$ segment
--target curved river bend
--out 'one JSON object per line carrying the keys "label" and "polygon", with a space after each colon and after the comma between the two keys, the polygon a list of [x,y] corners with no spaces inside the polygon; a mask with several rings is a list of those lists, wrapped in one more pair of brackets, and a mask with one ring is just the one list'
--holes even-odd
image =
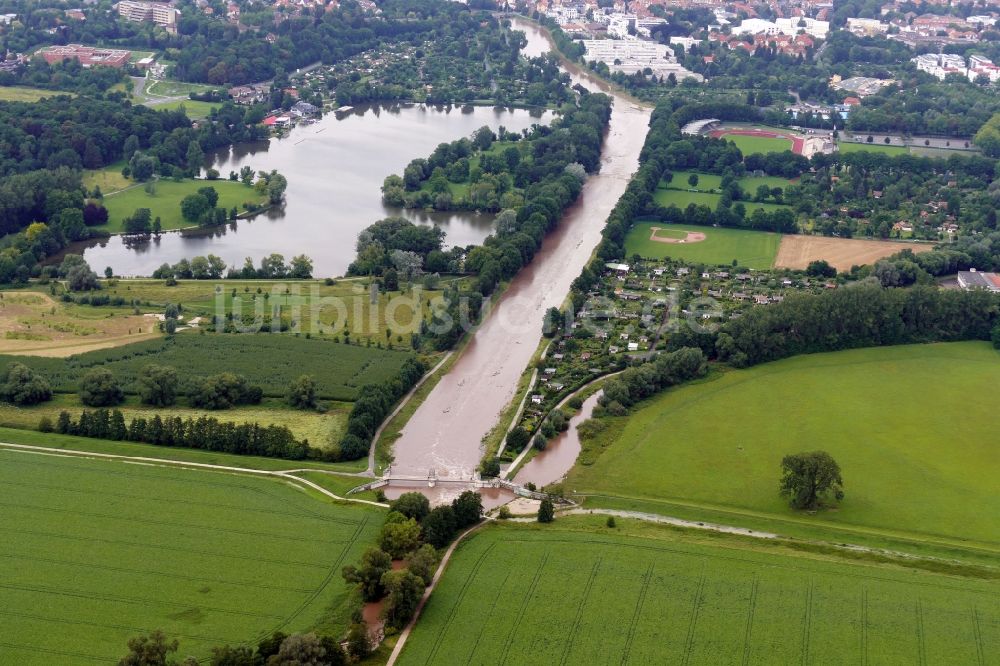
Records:
{"label": "curved river bend", "polygon": [[[617,95],[602,155],[600,172],[588,179],[577,202],[566,213],[558,228],[547,237],[532,263],[519,273],[448,373],[437,384],[406,425],[394,446],[393,475],[425,477],[432,471],[439,478],[469,478],[483,456],[482,439],[497,422],[502,410],[513,400],[519,380],[538,344],[544,310],[560,305],[599,242],[601,230],[635,170],[648,128],[650,112]],[[549,49],[547,37],[532,23],[515,18],[514,27],[525,32],[529,42],[526,52],[532,56]],[[441,484],[432,492],[438,502],[464,489],[457,484]],[[559,456],[561,471],[548,464],[546,476],[566,473],[576,456]],[[594,90],[608,92],[585,73],[572,73],[574,81]],[[392,497],[407,489],[389,487],[386,493]],[[494,497],[484,496],[487,505],[494,503]]]}

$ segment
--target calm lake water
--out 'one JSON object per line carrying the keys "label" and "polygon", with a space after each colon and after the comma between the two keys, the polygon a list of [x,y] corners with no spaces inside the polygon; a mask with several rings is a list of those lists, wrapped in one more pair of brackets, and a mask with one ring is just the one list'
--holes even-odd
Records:
{"label": "calm lake water", "polygon": [[411,159],[428,156],[438,144],[467,136],[484,125],[518,131],[539,123],[551,123],[552,113],[540,111],[502,110],[486,107],[428,107],[412,105],[390,107],[360,107],[345,114],[330,114],[315,124],[298,127],[287,137],[254,144],[242,144],[210,155],[210,162],[225,176],[247,164],[256,170],[277,170],[289,179],[285,207],[222,227],[192,232],[168,233],[140,244],[127,243],[117,236],[86,248],[85,257],[96,271],[110,265],[118,275],[150,275],[161,263],[214,253],[231,265],[241,265],[248,255],[258,264],[261,257],[276,252],[288,258],[304,253],[313,258],[316,277],[342,275],[354,257],[356,234],[371,223],[389,215],[404,215],[418,223],[438,225],[447,232],[447,245],[479,244],[492,231],[493,215],[429,213],[388,208],[382,204],[380,187],[387,174],[400,173]]}

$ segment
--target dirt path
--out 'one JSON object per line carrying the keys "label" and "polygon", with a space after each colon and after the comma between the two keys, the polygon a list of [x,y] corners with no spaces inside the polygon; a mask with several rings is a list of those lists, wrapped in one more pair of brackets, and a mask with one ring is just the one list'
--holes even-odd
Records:
{"label": "dirt path", "polygon": [[429,586],[425,590],[421,598],[412,618],[400,635],[387,662],[387,666],[394,666],[432,593],[438,584],[445,571],[446,567],[458,545],[469,535],[480,528],[491,519],[487,518],[482,522],[470,528],[457,537],[449,547],[442,558]]}
{"label": "dirt path", "polygon": [[308,472],[331,473],[326,470],[318,469],[259,470],[250,468],[137,456],[131,456],[93,452],[73,449],[64,449],[0,442],[0,450],[8,450],[37,455],[44,455],[56,457],[75,457],[97,459],[152,466],[186,468],[237,474],[244,474],[277,478],[306,486],[328,497],[338,501],[351,502],[387,508],[387,504],[366,500],[342,497],[309,480],[294,475],[298,472]]}

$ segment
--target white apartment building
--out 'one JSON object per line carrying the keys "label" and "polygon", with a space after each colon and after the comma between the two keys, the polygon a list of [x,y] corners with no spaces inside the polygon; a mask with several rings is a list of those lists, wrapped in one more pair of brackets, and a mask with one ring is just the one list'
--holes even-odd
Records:
{"label": "white apartment building", "polygon": [[118,4],[118,14],[127,20],[134,22],[150,22],[164,27],[172,32],[176,30],[176,26],[178,11],[171,5],[167,3],[149,2],[134,0],[121,0]]}

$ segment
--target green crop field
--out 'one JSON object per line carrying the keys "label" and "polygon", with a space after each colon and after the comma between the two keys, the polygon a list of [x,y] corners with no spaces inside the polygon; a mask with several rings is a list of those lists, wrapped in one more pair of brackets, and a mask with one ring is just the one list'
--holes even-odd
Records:
{"label": "green crop field", "polygon": [[[693,192],[684,190],[664,189],[657,189],[654,194],[654,200],[660,205],[666,207],[673,205],[683,209],[690,204],[707,206],[714,211],[721,197],[720,194],[709,192]],[[748,216],[758,208],[770,212],[789,207],[785,205],[770,203],[757,203],[750,201],[743,201],[735,203],[742,203]],[[751,196],[755,190],[748,190],[744,189]]]}
{"label": "green crop field", "polygon": [[[761,269],[771,268],[780,243],[781,235],[776,233],[726,228],[702,227],[687,225],[676,225],[654,222],[637,222],[629,232],[625,241],[626,256],[637,254],[649,258],[670,257],[708,264],[730,264],[735,258],[740,266]],[[652,226],[662,230],[659,235],[671,230],[682,230],[706,233],[705,241],[693,243],[663,243],[650,240]]]}
{"label": "green crop field", "polygon": [[843,153],[864,152],[876,152],[891,155],[903,155],[908,153],[909,149],[904,146],[889,145],[877,143],[859,143],[840,141],[838,143],[838,150]]}
{"label": "green crop field", "polygon": [[0,585],[0,643],[3,663],[29,665],[114,663],[124,654],[127,638],[159,629],[180,641],[180,655],[206,658],[212,646],[253,642],[276,630],[303,631],[318,626],[342,630],[346,623],[348,590],[340,578],[341,567],[354,560],[373,539],[382,517],[377,509],[334,504],[285,482],[209,471],[134,465],[116,461],[46,456],[5,450],[0,451],[0,486],[3,490],[0,548],[5,570]]}
{"label": "green crop field", "polygon": [[722,137],[736,145],[744,155],[761,154],[790,151],[793,145],[791,140],[783,138],[777,138],[758,136],[731,134],[727,134]]}
{"label": "green crop field", "polygon": [[169,230],[197,226],[182,217],[180,203],[185,196],[196,193],[199,188],[210,186],[215,188],[219,195],[217,206],[230,210],[234,206],[242,213],[244,203],[264,204],[267,198],[259,195],[252,189],[240,183],[226,180],[211,181],[187,179],[179,182],[167,179],[155,180],[153,195],[147,194],[144,184],[138,184],[105,197],[103,202],[109,213],[109,221],[107,225],[95,228],[113,233],[120,233],[124,231],[123,220],[139,208],[149,208],[153,218],[160,217],[163,230]]}
{"label": "green crop field", "polygon": [[819,527],[883,531],[954,543],[971,543],[994,553],[1000,551],[1000,458],[997,451],[995,391],[1000,379],[1000,354],[984,341],[875,348],[802,356],[748,369],[717,374],[706,380],[665,392],[636,408],[630,416],[609,419],[608,427],[592,446],[608,448],[573,469],[565,485],[580,493],[624,497],[725,511],[731,521],[742,520],[736,514],[795,521],[804,516],[791,510],[777,492],[782,456],[803,451],[826,450],[841,465],[846,496],[838,508],[808,517],[808,523]]}
{"label": "green crop field", "polygon": [[[157,416],[162,418],[177,417],[183,419],[214,418],[224,422],[245,423],[255,423],[288,427],[297,440],[308,440],[310,444],[319,448],[326,448],[341,439],[352,404],[347,402],[326,402],[327,411],[320,413],[314,410],[301,410],[290,407],[283,398],[266,398],[258,405],[240,405],[227,410],[205,410],[184,406],[184,400],[172,407],[158,408],[140,404],[138,397],[129,397],[126,402],[114,408],[121,410],[127,423],[136,417],[151,419]],[[66,411],[76,420],[82,411],[88,409],[75,394],[56,394],[52,400],[28,407],[20,407],[0,401],[0,426],[30,429],[37,428],[42,417],[48,417],[53,424],[57,422],[60,412]]]}
{"label": "green crop field", "polygon": [[43,98],[63,95],[74,96],[72,93],[20,86],[0,86],[0,101],[23,102],[35,102]]}
{"label": "green crop field", "polygon": [[1000,587],[997,583],[811,557],[781,547],[689,535],[620,518],[618,529],[605,529],[603,516],[558,518],[549,527],[492,525],[461,544],[398,661],[405,666],[439,664],[784,664],[801,663],[846,664],[982,663],[1000,650]]}
{"label": "green crop field", "polygon": [[159,339],[62,358],[0,355],[0,369],[14,360],[34,368],[46,376],[55,390],[74,393],[79,380],[88,369],[99,366],[108,368],[122,381],[127,392],[140,371],[149,364],[174,366],[183,379],[228,372],[245,375],[250,383],[261,387],[265,395],[279,397],[284,395],[293,380],[303,374],[313,375],[320,398],[332,400],[354,400],[360,387],[366,384],[383,382],[393,377],[411,353],[275,334],[183,334]]}

